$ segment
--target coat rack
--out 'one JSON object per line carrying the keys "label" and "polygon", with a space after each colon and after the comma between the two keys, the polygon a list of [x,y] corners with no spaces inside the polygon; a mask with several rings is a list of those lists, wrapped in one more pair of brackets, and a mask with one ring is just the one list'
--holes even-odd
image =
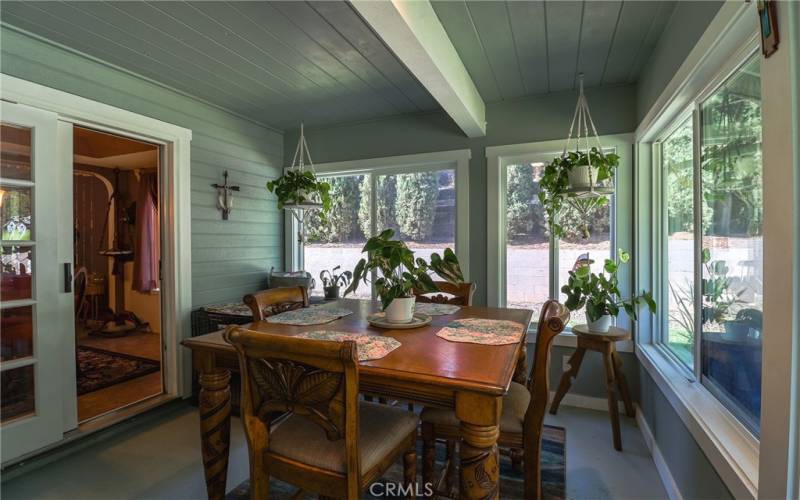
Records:
{"label": "coat rack", "polygon": [[233,203],[233,198],[232,191],[241,191],[239,186],[228,185],[228,171],[226,170],[223,175],[224,179],[224,184],[222,185],[215,183],[210,186],[214,187],[218,192],[218,196],[217,203],[218,207],[222,212],[222,220],[228,220],[229,213],[232,211]]}

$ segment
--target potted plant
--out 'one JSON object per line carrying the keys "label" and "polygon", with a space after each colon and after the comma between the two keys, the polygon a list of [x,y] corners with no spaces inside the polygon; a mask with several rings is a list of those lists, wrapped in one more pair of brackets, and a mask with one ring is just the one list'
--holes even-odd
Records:
{"label": "potted plant", "polygon": [[[603,154],[594,146],[588,152],[580,151],[574,151],[555,158],[546,166],[539,184],[540,190],[538,194],[540,202],[544,208],[545,213],[551,233],[556,237],[563,237],[563,230],[558,221],[558,215],[565,201],[574,202],[579,212],[586,216],[591,210],[608,202],[607,196],[600,195],[592,196],[595,201],[588,203],[582,198],[575,198],[576,192],[593,190],[600,184],[612,179],[619,164],[619,156],[613,153]],[[588,229],[584,227],[584,236],[588,238]]]}
{"label": "potted plant", "polygon": [[310,170],[300,170],[290,169],[276,179],[268,182],[266,186],[269,191],[278,197],[278,209],[283,209],[285,205],[319,203],[323,204],[320,211],[321,219],[325,222],[327,213],[331,207],[330,187],[329,183],[318,180],[315,174]]}
{"label": "potted plant", "polygon": [[[617,272],[620,265],[612,259],[606,259],[603,267],[604,273],[598,274],[592,273],[588,263],[580,266],[569,273],[568,283],[560,289],[567,297],[565,305],[569,310],[574,311],[585,307],[589,330],[593,332],[605,333],[610,329],[611,319],[619,314],[620,308],[624,309],[633,320],[637,320],[637,306],[641,303],[646,303],[651,313],[655,313],[656,305],[650,292],[644,292],[640,295],[626,299],[622,299],[618,284]],[[623,264],[628,262],[630,258],[629,254],[620,249],[618,253],[619,262]]]}
{"label": "potted plant", "polygon": [[335,299],[339,298],[340,285],[347,287],[350,283],[352,278],[352,274],[349,270],[339,274],[335,272],[341,268],[337,265],[331,270],[323,270],[319,276],[323,284],[324,295],[325,299]]}
{"label": "potted plant", "polygon": [[421,258],[415,258],[413,253],[404,242],[392,239],[395,231],[387,229],[369,239],[361,251],[367,253],[367,258],[359,261],[352,272],[353,280],[345,291],[345,296],[355,291],[360,283],[369,283],[373,271],[378,274],[373,283],[380,300],[388,322],[399,323],[407,323],[413,319],[415,299],[413,292],[414,288],[428,294],[439,291],[428,271],[433,272],[446,281],[457,285],[464,281],[457,257],[451,249],[445,249],[443,257],[435,253],[431,255],[430,264]]}
{"label": "potted plant", "polygon": [[711,260],[710,249],[704,248],[701,253],[701,261],[705,272],[701,282],[703,299],[702,311],[702,323],[705,325],[712,322],[722,326],[725,331],[722,336],[727,340],[742,341],[749,335],[752,322],[745,318],[741,318],[738,313],[734,315],[734,306],[741,303],[740,297],[744,291],[734,292],[731,288],[731,280],[728,276],[729,268],[724,260]]}

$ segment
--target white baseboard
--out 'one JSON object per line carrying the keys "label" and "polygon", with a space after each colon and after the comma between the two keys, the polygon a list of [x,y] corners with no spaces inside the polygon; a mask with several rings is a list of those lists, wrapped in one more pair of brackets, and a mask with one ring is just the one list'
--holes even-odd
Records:
{"label": "white baseboard", "polygon": [[663,485],[670,500],[683,500],[682,495],[660,451],[646,420],[637,405],[636,410],[636,418],[637,424],[640,429],[646,445],[650,451]]}
{"label": "white baseboard", "polygon": [[[587,396],[567,393],[561,401],[560,406],[565,406],[602,411],[608,411],[608,402],[606,398]],[[618,406],[620,414],[624,414],[624,404],[620,401],[618,401]],[[555,391],[551,391],[550,396],[550,401],[551,403],[555,395]]]}

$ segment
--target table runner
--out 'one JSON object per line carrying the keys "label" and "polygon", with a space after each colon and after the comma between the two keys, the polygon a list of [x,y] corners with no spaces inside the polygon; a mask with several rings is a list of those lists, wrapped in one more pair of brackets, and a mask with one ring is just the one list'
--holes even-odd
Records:
{"label": "table runner", "polygon": [[433,303],[421,303],[417,302],[415,306],[415,312],[425,314],[431,316],[446,315],[453,314],[460,310],[461,307],[457,305]]}
{"label": "table runner", "polygon": [[399,341],[391,337],[357,333],[326,330],[321,330],[317,331],[304,332],[295,336],[301,338],[341,342],[351,340],[356,341],[359,361],[379,359],[384,357],[402,345]]}
{"label": "table runner", "polygon": [[352,314],[352,310],[338,307],[320,306],[296,309],[288,311],[266,318],[266,322],[302,326],[328,323],[343,317]]}
{"label": "table runner", "polygon": [[232,303],[203,306],[203,310],[210,313],[240,316],[252,317],[251,309],[245,304],[241,302],[237,303]]}
{"label": "table runner", "polygon": [[518,343],[526,331],[523,324],[506,320],[497,320],[474,318],[454,320],[435,334],[439,337],[450,341],[492,345],[501,345]]}

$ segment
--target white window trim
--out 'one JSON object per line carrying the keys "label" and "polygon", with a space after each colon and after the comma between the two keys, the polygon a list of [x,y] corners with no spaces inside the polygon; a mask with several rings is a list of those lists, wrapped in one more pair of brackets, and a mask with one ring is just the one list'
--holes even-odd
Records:
{"label": "white window trim", "polygon": [[[486,147],[487,169],[487,302],[489,307],[506,307],[506,302],[506,214],[506,167],[520,162],[541,161],[549,161],[563,151],[564,139],[558,140]],[[600,141],[604,148],[614,148],[620,155],[619,172],[631,172],[633,163],[631,149],[633,134],[601,135]],[[630,249],[630,222],[622,225],[612,213],[612,248],[621,244]],[[557,346],[577,348],[577,337],[568,330],[558,335],[554,342]],[[624,187],[617,184],[616,199],[623,203],[626,198],[622,192],[630,192],[630,186]],[[633,341],[618,342],[618,351],[623,352],[633,352]],[[554,255],[559,248],[551,246],[550,251],[551,267],[554,265]],[[622,313],[623,324],[629,324],[627,317]],[[551,268],[550,273],[551,277],[555,271]]]}
{"label": "white window trim", "polygon": [[[456,195],[456,209],[455,248],[465,280],[470,280],[469,263],[469,163],[472,152],[468,149],[446,151],[336,162],[314,164],[314,171],[319,175],[395,174],[451,169],[455,171]],[[289,212],[285,216],[285,229],[286,269],[298,271],[303,268],[303,252],[297,241],[297,222]]]}
{"label": "white window trim", "polygon": [[[636,220],[636,247],[642,255],[649,255],[653,268],[660,263],[660,209],[651,193],[660,191],[660,177],[651,173],[660,166],[659,149],[654,143],[663,138],[694,105],[716,88],[750,55],[758,43],[757,24],[752,22],[756,16],[754,4],[726,2],[636,130],[639,172],[646,169],[652,172],[637,174],[645,180],[636,184],[637,213],[644,211],[649,217]],[[760,452],[758,440],[662,345],[658,344],[658,333],[654,330],[657,320],[639,326],[636,355],[688,429],[693,437],[735,498],[756,498],[758,494]],[[658,281],[652,271],[639,266],[635,280],[637,287],[652,288]]]}
{"label": "white window trim", "polygon": [[[0,73],[0,84],[3,99],[58,113],[60,121],[141,139],[161,145],[163,170],[162,175],[164,213],[173,215],[163,220],[162,289],[172,291],[164,295],[162,307],[163,315],[162,319],[164,352],[163,359],[165,390],[166,395],[186,397],[191,396],[191,353],[180,346],[180,341],[190,336],[190,317],[192,302],[191,271],[190,145],[193,131],[188,129],[11,76]],[[74,363],[74,347],[64,349],[67,362]],[[74,380],[69,388],[66,380],[64,390],[66,394],[75,391]],[[71,150],[72,142],[53,146]],[[73,412],[73,408],[64,408],[69,417]],[[74,428],[78,423],[74,420],[68,424]]]}

